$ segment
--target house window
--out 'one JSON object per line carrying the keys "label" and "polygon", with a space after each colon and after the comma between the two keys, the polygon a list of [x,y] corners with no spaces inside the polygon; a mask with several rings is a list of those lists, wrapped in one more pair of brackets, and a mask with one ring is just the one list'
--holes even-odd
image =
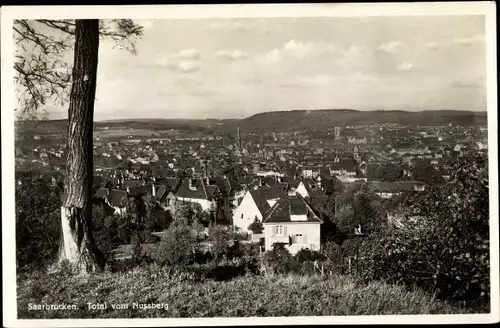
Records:
{"label": "house window", "polygon": [[275,234],[278,236],[283,236],[284,232],[284,227],[282,226],[276,226],[275,229]]}
{"label": "house window", "polygon": [[244,216],[244,215],[242,212],[241,217],[242,220]]}
{"label": "house window", "polygon": [[303,242],[303,235],[301,234],[296,234],[294,235],[293,235],[292,239],[292,243],[295,244],[302,244]]}

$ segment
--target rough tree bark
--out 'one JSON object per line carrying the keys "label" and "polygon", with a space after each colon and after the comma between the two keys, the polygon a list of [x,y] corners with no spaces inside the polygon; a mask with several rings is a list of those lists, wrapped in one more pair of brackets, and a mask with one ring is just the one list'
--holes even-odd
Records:
{"label": "rough tree bark", "polygon": [[72,75],[73,79],[68,114],[68,121],[66,173],[61,211],[62,234],[59,255],[59,263],[65,260],[74,265],[80,273],[94,272],[103,269],[105,262],[104,256],[96,246],[92,233],[92,189],[93,167],[93,120],[99,41],[99,20],[77,20],[75,32],[74,65]]}

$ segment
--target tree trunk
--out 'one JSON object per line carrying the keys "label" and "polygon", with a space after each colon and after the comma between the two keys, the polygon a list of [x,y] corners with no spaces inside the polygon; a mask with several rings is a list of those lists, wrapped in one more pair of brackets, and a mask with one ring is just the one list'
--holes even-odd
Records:
{"label": "tree trunk", "polygon": [[65,184],[61,212],[61,219],[62,235],[59,254],[59,263],[65,260],[74,265],[79,273],[88,273],[103,269],[105,262],[104,256],[96,246],[92,233],[92,195],[93,161],[93,118],[97,71],[99,38],[99,20],[76,20],[74,59],[74,65],[72,75],[73,79],[68,114],[68,135]]}

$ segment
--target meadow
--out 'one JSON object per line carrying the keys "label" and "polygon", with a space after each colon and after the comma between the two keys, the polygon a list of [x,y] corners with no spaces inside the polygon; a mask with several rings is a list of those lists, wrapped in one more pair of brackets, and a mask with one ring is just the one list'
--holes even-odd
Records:
{"label": "meadow", "polygon": [[[51,318],[172,318],[195,317],[249,317],[312,316],[378,315],[428,314],[455,314],[468,313],[465,309],[459,308],[438,300],[419,289],[409,291],[401,286],[386,284],[382,282],[361,283],[351,277],[339,275],[329,276],[305,276],[290,274],[245,275],[226,281],[218,281],[210,279],[197,279],[189,273],[174,273],[154,264],[148,266],[138,267],[126,273],[105,273],[86,276],[74,276],[57,273],[34,272],[24,277],[18,276],[18,315],[20,319]],[[56,304],[60,303],[75,304],[79,309],[71,310],[37,311],[27,309],[29,304]],[[132,303],[151,304],[168,304],[168,308],[146,309],[134,308]],[[88,304],[106,303],[106,309],[90,309]],[[129,304],[127,309],[113,309],[112,304]]]}

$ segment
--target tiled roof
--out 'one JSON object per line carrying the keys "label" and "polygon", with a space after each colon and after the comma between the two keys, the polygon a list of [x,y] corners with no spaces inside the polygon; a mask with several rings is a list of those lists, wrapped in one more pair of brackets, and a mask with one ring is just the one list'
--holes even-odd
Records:
{"label": "tiled roof", "polygon": [[176,178],[164,178],[160,180],[155,181],[157,185],[162,185],[166,186],[168,190],[172,190],[175,191],[180,184],[180,179]]}
{"label": "tiled roof", "polygon": [[100,188],[96,191],[95,196],[97,198],[104,198],[109,195],[109,189],[107,188]]}
{"label": "tiled roof", "polygon": [[229,193],[234,192],[234,191],[243,189],[243,186],[237,182],[231,179],[222,177],[215,177],[210,179],[211,184],[215,184],[223,193]]}
{"label": "tiled roof", "polygon": [[147,186],[141,185],[140,186],[130,187],[130,194],[133,196],[140,196],[144,195],[151,194],[152,188],[152,186],[150,185],[145,185]]}
{"label": "tiled roof", "polygon": [[110,194],[108,195],[108,199],[110,203],[112,206],[121,207],[122,203],[122,200],[126,198],[127,196],[127,192],[122,190],[112,189]]}
{"label": "tiled roof", "polygon": [[167,187],[164,185],[156,185],[156,198],[161,201],[165,196],[166,198],[167,192]]}
{"label": "tiled roof", "polygon": [[264,216],[266,212],[270,209],[270,206],[265,197],[259,190],[253,190],[249,191],[253,199],[261,214]]}
{"label": "tiled roof", "polygon": [[251,176],[248,176],[244,177],[240,177],[237,182],[241,185],[247,185],[247,186],[251,184],[254,180],[255,179]]}
{"label": "tiled roof", "polygon": [[283,182],[288,183],[291,188],[297,188],[301,181],[302,180],[292,177],[286,176],[284,177],[283,178]]}
{"label": "tiled roof", "polygon": [[204,179],[192,179],[192,189],[190,189],[189,184],[190,178],[184,178],[176,193],[176,196],[179,197],[197,199],[204,199],[211,200],[214,193],[219,189],[215,186],[207,186]]}
{"label": "tiled roof", "polygon": [[[278,200],[276,204],[267,212],[265,217],[263,221],[265,223],[270,223],[274,222],[278,223],[283,222],[313,222],[322,223],[322,221],[312,208],[303,197],[299,194],[293,196],[285,196]],[[307,220],[303,221],[292,221],[290,215],[307,215]]]}
{"label": "tiled roof", "polygon": [[349,172],[355,172],[356,170],[357,164],[356,160],[352,159],[339,159],[339,162],[334,163],[330,165],[330,170],[345,170]]}
{"label": "tiled roof", "polygon": [[285,192],[282,190],[278,188],[274,187],[261,187],[256,190],[259,191],[266,200],[276,199],[281,197],[285,195]]}

